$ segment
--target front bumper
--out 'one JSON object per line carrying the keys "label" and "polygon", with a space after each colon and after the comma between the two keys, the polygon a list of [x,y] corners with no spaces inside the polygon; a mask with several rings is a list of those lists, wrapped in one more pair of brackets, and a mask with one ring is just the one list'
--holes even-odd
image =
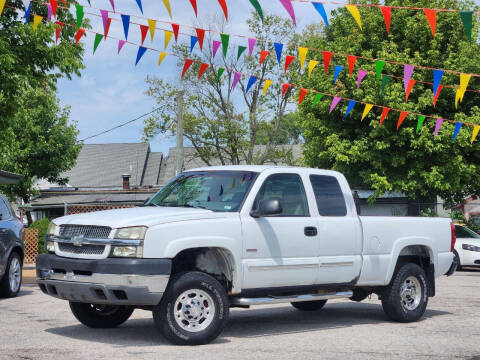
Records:
{"label": "front bumper", "polygon": [[172,263],[170,259],[131,259],[111,258],[96,260],[75,259],[65,258],[50,254],[42,254],[37,257],[36,267],[37,281],[42,291],[47,294],[61,299],[78,302],[98,304],[127,305],[157,305],[166,289],[171,272]]}

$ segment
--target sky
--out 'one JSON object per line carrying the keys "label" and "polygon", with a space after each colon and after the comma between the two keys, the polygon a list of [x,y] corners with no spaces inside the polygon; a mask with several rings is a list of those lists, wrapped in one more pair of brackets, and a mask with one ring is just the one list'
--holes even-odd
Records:
{"label": "sky", "polygon": [[[81,73],[81,77],[73,77],[72,80],[60,79],[58,86],[58,94],[62,106],[71,106],[71,119],[76,121],[80,134],[78,138],[83,139],[149,112],[156,106],[154,100],[146,95],[147,85],[145,81],[148,74],[172,82],[180,82],[180,73],[176,66],[176,58],[167,56],[160,68],[157,64],[159,52],[147,51],[136,67],[135,63],[138,47],[127,43],[117,55],[118,40],[112,39],[102,40],[94,55],[93,51],[94,33],[88,33],[82,40],[85,45],[84,63],[86,67]],[[189,0],[171,0],[173,22],[180,23],[180,32],[188,35],[179,35],[179,43],[191,44],[189,35],[195,35],[195,31],[181,27],[181,24],[205,28],[205,21],[223,13],[217,0],[197,0],[198,10],[197,19]],[[249,36],[246,20],[254,9],[248,0],[227,0],[229,18],[225,33]],[[142,138],[143,121],[139,120],[124,127],[86,141],[86,143],[111,143],[140,142]],[[170,29],[170,25],[159,21],[172,22],[161,0],[142,0],[143,16],[157,20],[157,28]],[[93,9],[87,7],[87,1],[80,0],[80,4],[84,5],[85,17],[90,19],[93,31],[103,34],[103,26],[99,9],[112,10],[109,0],[90,0]],[[321,22],[321,17],[310,3],[293,2],[299,31],[309,24]],[[115,0],[116,12],[132,15],[131,21],[147,25],[147,20],[133,17],[142,15],[135,0]],[[259,0],[265,14],[274,14],[289,18],[288,14],[278,0]],[[159,136],[150,142],[152,150],[167,153],[169,148],[176,145],[173,137]],[[152,43],[148,33],[144,46],[163,50],[164,37],[163,32],[157,29]],[[112,21],[109,36],[118,39],[125,39],[121,21]],[[128,40],[135,43],[141,44],[140,26],[130,24]],[[229,49],[236,49],[238,45],[247,46],[247,39],[231,38]],[[120,19],[120,15],[109,12],[110,17]],[[334,7],[326,5],[327,15]],[[195,51],[200,51],[197,44]]]}

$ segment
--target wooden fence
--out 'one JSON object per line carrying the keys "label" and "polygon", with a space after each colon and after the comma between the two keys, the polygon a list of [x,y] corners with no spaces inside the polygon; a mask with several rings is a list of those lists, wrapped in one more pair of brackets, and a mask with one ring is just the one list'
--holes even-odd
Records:
{"label": "wooden fence", "polygon": [[38,255],[38,229],[27,229],[29,228],[25,229],[25,254],[24,263],[29,264],[34,264]]}

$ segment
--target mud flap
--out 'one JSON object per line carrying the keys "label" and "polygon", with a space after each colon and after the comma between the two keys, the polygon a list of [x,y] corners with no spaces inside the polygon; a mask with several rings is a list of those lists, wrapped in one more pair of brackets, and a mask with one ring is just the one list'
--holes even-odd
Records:
{"label": "mud flap", "polygon": [[428,297],[434,297],[435,295],[435,273],[434,264],[429,264],[426,270],[426,273],[428,285]]}

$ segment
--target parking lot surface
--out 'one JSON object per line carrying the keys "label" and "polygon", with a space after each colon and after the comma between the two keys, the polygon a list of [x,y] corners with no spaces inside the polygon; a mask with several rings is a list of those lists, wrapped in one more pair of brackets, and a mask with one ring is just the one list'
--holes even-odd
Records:
{"label": "parking lot surface", "polygon": [[383,313],[380,303],[375,296],[360,303],[339,300],[330,302],[319,312],[307,313],[296,310],[288,304],[256,307],[249,309],[232,309],[229,324],[221,336],[212,344],[199,347],[180,347],[170,345],[157,333],[149,311],[136,310],[130,320],[116,329],[90,329],[79,324],[70,312],[68,303],[45,295],[35,285],[25,285],[18,298],[0,300],[0,359],[188,359],[249,359],[253,360],[274,359],[383,359],[387,358],[418,359],[463,359],[480,360],[480,271],[462,271],[449,278],[443,277],[437,280],[437,297],[431,298],[424,319],[416,323],[402,324],[390,322]]}

